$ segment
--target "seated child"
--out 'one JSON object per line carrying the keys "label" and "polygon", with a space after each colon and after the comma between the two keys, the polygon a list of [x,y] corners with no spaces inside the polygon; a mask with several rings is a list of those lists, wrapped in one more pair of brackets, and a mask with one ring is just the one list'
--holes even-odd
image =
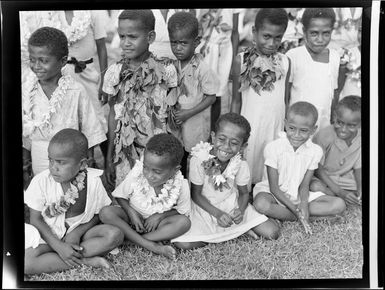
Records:
{"label": "seated child", "polygon": [[[47,169],[49,163],[47,153],[49,142],[53,135],[65,128],[71,128],[82,131],[88,139],[89,151],[89,157],[93,157],[93,147],[106,140],[105,133],[87,93],[84,87],[70,76],[62,73],[62,68],[66,65],[68,54],[68,42],[64,32],[51,27],[43,27],[36,30],[28,40],[28,47],[30,66],[33,73],[23,86],[22,95],[23,119],[23,165],[23,169],[27,172],[32,164],[32,170],[35,175]],[[29,174],[25,174],[25,183],[29,182]]]}
{"label": "seated child", "polygon": [[103,187],[100,177],[103,171],[86,167],[88,142],[83,133],[73,129],[63,129],[53,136],[48,146],[49,168],[34,177],[24,195],[25,202],[30,209],[30,224],[25,224],[25,274],[37,274],[65,270],[83,264],[91,266],[109,268],[110,266],[106,259],[101,256],[112,250],[123,242],[123,235],[117,227],[100,224],[98,214],[101,208],[112,203]]}
{"label": "seated child", "polygon": [[315,143],[321,146],[324,151],[324,155],[314,175],[320,179],[313,179],[309,187],[313,190],[321,191],[329,195],[342,197],[348,204],[360,204],[362,192],[361,175],[361,98],[357,96],[348,96],[339,101],[336,107],[334,124],[319,131],[313,139]]}
{"label": "seated child", "polygon": [[191,148],[201,141],[208,141],[210,134],[210,108],[216,99],[215,94],[218,89],[218,80],[214,73],[204,60],[201,54],[195,53],[195,49],[199,44],[200,40],[198,36],[198,21],[195,16],[188,12],[177,12],[170,17],[168,24],[171,46],[172,51],[177,59],[176,65],[180,81],[178,99],[179,110],[175,111],[175,120],[177,125],[181,125],[182,138],[186,152],[182,161],[182,172],[186,177],[187,158]]}
{"label": "seated child", "polygon": [[183,156],[183,148],[181,142],[171,134],[162,133],[154,136],[148,140],[142,159],[136,161],[134,166],[124,180],[112,193],[120,206],[109,206],[102,209],[100,216],[103,223],[115,225],[122,230],[126,239],[155,253],[163,255],[171,259],[176,258],[176,251],[172,246],[159,243],[183,235],[190,227],[190,221],[188,217],[190,210],[190,193],[188,183],[180,171],[180,162]]}
{"label": "seated child", "polygon": [[309,216],[325,216],[341,214],[345,209],[345,203],[341,198],[325,195],[321,192],[309,192],[309,186],[313,173],[322,157],[322,149],[311,141],[311,135],[315,133],[318,113],[314,105],[307,102],[297,102],[290,106],[288,110],[285,122],[286,133],[280,132],[280,138],[271,142],[266,145],[264,152],[265,163],[267,171],[267,178],[261,182],[256,184],[253,190],[253,194],[254,200],[253,204],[258,211],[270,217],[282,220],[294,220],[298,218],[301,223],[304,227],[306,233],[311,233],[309,222]]}
{"label": "seated child", "polygon": [[171,107],[176,104],[177,98],[176,94],[177,76],[175,67],[171,64],[169,59],[162,60],[155,57],[149,50],[149,45],[155,40],[155,19],[151,10],[125,10],[119,15],[118,30],[122,52],[122,60],[110,66],[105,75],[103,86],[103,91],[109,95],[110,112],[108,122],[109,129],[107,158],[106,159],[106,178],[109,185],[114,186],[120,184],[129,172],[135,161],[142,155],[149,138],[156,134],[168,132],[168,114]]}
{"label": "seated child", "polygon": [[233,239],[245,233],[250,233],[255,239],[257,234],[270,239],[276,239],[279,233],[279,229],[275,222],[260,214],[248,202],[249,196],[247,187],[250,177],[249,169],[246,161],[242,160],[241,154],[247,145],[247,141],[251,130],[250,125],[244,117],[235,113],[228,113],[220,116],[216,124],[216,129],[212,134],[213,145],[202,142],[193,148],[190,166],[190,178],[192,189],[192,194],[191,229],[185,234],[172,240],[178,248],[187,249],[203,246],[207,243],[217,243]]}

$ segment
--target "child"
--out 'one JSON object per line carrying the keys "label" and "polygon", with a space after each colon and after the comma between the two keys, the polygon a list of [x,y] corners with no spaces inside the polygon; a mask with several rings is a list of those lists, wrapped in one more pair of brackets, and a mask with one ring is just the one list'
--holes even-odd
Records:
{"label": "child", "polygon": [[312,190],[321,191],[329,195],[342,197],[348,204],[360,204],[362,192],[361,177],[361,99],[357,96],[347,96],[340,101],[336,107],[334,124],[319,131],[314,138],[314,142],[320,145],[324,151],[324,156],[320,163],[319,167],[315,172],[315,176],[321,180],[314,180],[311,184]]}
{"label": "child", "polygon": [[262,180],[264,167],[263,150],[266,144],[277,138],[278,132],[283,131],[285,111],[285,103],[287,103],[288,91],[287,87],[288,83],[289,61],[285,55],[277,52],[288,23],[288,17],[286,11],[280,8],[273,8],[271,9],[261,9],[257,14],[255,18],[255,25],[253,29],[254,46],[247,49],[237,57],[237,65],[234,71],[236,75],[240,75],[240,79],[235,79],[232,104],[232,112],[239,113],[245,117],[250,123],[252,128],[248,145],[245,152],[245,157],[251,171],[251,182],[254,184]]}
{"label": "child", "polygon": [[253,204],[258,211],[270,217],[282,220],[294,220],[298,218],[305,229],[305,233],[311,233],[309,222],[309,216],[321,216],[336,215],[342,213],[345,208],[345,203],[341,198],[325,195],[321,192],[309,192],[309,186],[313,173],[322,157],[322,149],[311,141],[311,135],[315,132],[318,114],[315,106],[307,102],[297,102],[288,109],[285,125],[286,133],[282,132],[279,139],[275,140],[267,145],[264,151],[264,155],[267,172],[267,178],[254,186],[253,193],[254,200]]}
{"label": "child", "polygon": [[115,225],[123,231],[126,239],[151,251],[171,259],[176,258],[176,250],[171,246],[160,243],[182,235],[190,228],[190,221],[187,216],[190,212],[190,193],[188,183],[183,177],[180,171],[180,162],[183,156],[183,147],[179,140],[172,135],[162,133],[152,137],[148,142],[142,159],[136,161],[135,165],[123,181],[112,193],[120,206],[111,206],[103,208],[100,215],[101,219],[104,223]]}
{"label": "child", "polygon": [[88,157],[93,158],[93,147],[107,139],[89,97],[82,85],[74,80],[70,75],[62,74],[62,68],[65,66],[68,54],[68,42],[64,32],[51,27],[44,27],[36,30],[31,36],[28,42],[28,47],[30,63],[30,67],[33,73],[23,86],[22,104],[23,108],[23,163],[28,171],[28,165],[32,162],[32,172],[36,174],[48,168],[48,161],[47,150],[49,142],[53,135],[64,128],[79,129],[87,136],[90,148]]}
{"label": "child", "polygon": [[278,238],[279,229],[275,222],[260,214],[247,202],[249,198],[247,185],[249,181],[250,175],[247,163],[241,159],[242,152],[246,146],[250,133],[250,125],[244,117],[234,113],[228,113],[221,116],[216,123],[216,128],[212,135],[213,147],[208,143],[200,142],[193,150],[190,166],[190,179],[192,188],[191,192],[193,201],[191,215],[191,229],[185,234],[172,240],[178,248],[187,249],[203,246],[207,243],[217,243],[233,239],[247,232],[256,238],[257,234],[270,239]]}
{"label": "child", "polygon": [[286,55],[291,59],[290,90],[290,104],[300,101],[306,101],[311,103],[317,108],[319,117],[318,124],[318,128],[322,129],[330,124],[332,107],[338,100],[340,89],[338,86],[338,80],[340,60],[339,54],[336,50],[327,48],[330,41],[336,16],[332,8],[306,8],[302,16],[303,32],[305,45],[289,50]]}
{"label": "child", "polygon": [[186,177],[187,157],[193,146],[201,141],[207,141],[210,134],[210,107],[215,101],[215,94],[218,88],[217,79],[214,73],[204,61],[202,55],[194,52],[199,43],[198,32],[198,21],[190,12],[178,12],[169,18],[168,27],[172,51],[177,59],[176,65],[181,82],[179,85],[180,91],[178,98],[179,109],[175,113],[176,124],[182,126],[182,138],[185,150],[185,154],[182,163],[182,172]]}
{"label": "child", "polygon": [[106,167],[106,178],[110,185],[114,184],[114,173],[116,165],[116,186],[122,181],[129,171],[135,159],[139,158],[149,138],[156,134],[167,131],[166,120],[171,106],[175,105],[177,99],[176,95],[177,75],[175,67],[166,60],[159,60],[148,50],[155,37],[154,27],[155,19],[151,10],[125,10],[119,15],[118,30],[123,56],[122,60],[110,66],[106,73],[103,88],[104,92],[108,94],[110,99],[109,130],[108,138],[109,142]]}
{"label": "child", "polygon": [[119,229],[113,226],[99,224],[98,213],[102,207],[110,204],[111,202],[103,186],[100,177],[103,171],[96,169],[88,168],[86,163],[88,143],[86,137],[78,131],[73,129],[63,129],[53,136],[49,144],[48,153],[50,162],[49,168],[34,177],[25,193],[24,199],[30,210],[30,225],[26,225],[25,266],[25,274],[37,274],[65,270],[83,264],[98,267],[111,267],[106,259],[101,256],[112,250],[123,242],[123,235]]}

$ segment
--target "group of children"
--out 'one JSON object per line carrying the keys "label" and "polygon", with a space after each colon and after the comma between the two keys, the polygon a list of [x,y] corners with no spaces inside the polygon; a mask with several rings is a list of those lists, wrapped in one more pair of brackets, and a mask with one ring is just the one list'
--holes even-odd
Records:
{"label": "group of children", "polygon": [[[44,27],[33,32],[28,41],[30,67],[35,76],[23,85],[23,167],[26,187],[24,200],[29,209],[29,222],[25,224],[25,274],[31,274],[64,270],[82,264],[99,267],[111,267],[103,256],[120,245],[126,240],[172,259],[176,256],[175,248],[190,249],[233,239],[245,233],[257,238],[278,239],[280,230],[279,220],[299,220],[306,233],[311,233],[310,218],[341,215],[348,204],[361,204],[361,101],[359,96],[348,96],[339,100],[339,59],[328,46],[336,17],[332,8],[306,8],[302,17],[305,45],[288,51],[287,55],[277,52],[288,23],[288,16],[283,8],[259,9],[253,29],[253,46],[241,53],[234,62],[233,73],[240,77],[233,84],[232,112],[221,115],[210,130],[210,108],[215,101],[219,80],[196,50],[200,42],[199,24],[194,15],[188,12],[177,12],[167,21],[171,50],[177,60],[159,58],[148,49],[155,39],[155,19],[151,10],[125,10],[119,15],[118,30],[123,58],[105,71],[102,88],[109,104],[106,163],[104,171],[92,168],[92,148],[106,139],[101,122],[83,86],[64,70],[68,54],[68,42],[65,34],[56,28]],[[31,165],[34,176],[28,185],[31,175]]]}

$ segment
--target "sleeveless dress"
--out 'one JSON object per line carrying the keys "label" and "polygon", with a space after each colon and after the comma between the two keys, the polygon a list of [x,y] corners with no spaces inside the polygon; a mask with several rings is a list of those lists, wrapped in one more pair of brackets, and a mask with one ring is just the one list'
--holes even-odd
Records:
{"label": "sleeveless dress", "polygon": [[[251,86],[242,92],[242,100],[241,115],[245,117],[249,122],[251,127],[251,132],[247,147],[245,151],[244,156],[249,166],[251,174],[251,183],[254,184],[262,180],[264,169],[264,164],[263,151],[267,143],[271,142],[277,138],[279,132],[283,130],[285,114],[285,104],[284,100],[285,92],[285,83],[286,77],[289,67],[289,60],[285,55],[279,54],[282,58],[282,63],[284,74],[281,78],[274,83],[274,89],[271,91],[261,90],[259,95]],[[241,52],[241,57],[242,71],[244,64],[243,60],[244,56]]]}

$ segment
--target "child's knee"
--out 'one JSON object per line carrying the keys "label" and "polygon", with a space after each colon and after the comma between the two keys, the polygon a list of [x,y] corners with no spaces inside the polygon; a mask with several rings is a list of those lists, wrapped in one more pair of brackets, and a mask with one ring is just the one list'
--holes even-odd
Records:
{"label": "child's knee", "polygon": [[267,214],[270,208],[270,202],[265,198],[264,197],[260,192],[259,194],[257,194],[253,201],[253,205],[258,212],[262,214]]}
{"label": "child's knee", "polygon": [[268,223],[264,229],[263,234],[263,235],[266,239],[277,240],[280,235],[280,229],[276,222],[275,222],[272,220],[268,220]]}
{"label": "child's knee", "polygon": [[180,215],[180,217],[178,219],[177,224],[179,228],[185,230],[183,231],[187,231],[189,230],[191,226],[191,222],[189,218],[188,217],[184,215]]}
{"label": "child's knee", "polygon": [[318,192],[319,191],[323,192],[325,191],[325,187],[322,183],[321,181],[317,180],[312,180],[309,187],[310,191],[314,192]]}
{"label": "child's knee", "polygon": [[104,223],[108,223],[110,221],[114,220],[116,217],[116,215],[113,210],[113,206],[105,206],[100,210],[99,215],[100,220]]}
{"label": "child's knee", "polygon": [[35,262],[36,254],[34,254],[34,250],[31,248],[29,248],[25,250],[24,265],[24,274],[28,275],[33,274],[35,274],[36,270],[35,271],[36,260]]}
{"label": "child's knee", "polygon": [[107,240],[107,244],[112,247],[116,247],[123,243],[124,239],[124,235],[122,231],[118,228],[114,226],[109,226],[105,233],[105,237]]}
{"label": "child's knee", "polygon": [[340,214],[344,212],[346,208],[346,204],[344,200],[342,198],[336,197],[333,203],[334,212],[337,214]]}

